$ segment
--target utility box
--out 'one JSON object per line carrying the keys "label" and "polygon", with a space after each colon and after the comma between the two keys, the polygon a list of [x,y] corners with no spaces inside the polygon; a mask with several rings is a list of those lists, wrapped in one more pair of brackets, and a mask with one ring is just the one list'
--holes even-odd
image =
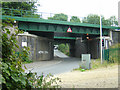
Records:
{"label": "utility box", "polygon": [[86,69],[90,69],[91,67],[91,55],[89,54],[82,54],[82,59],[81,68]]}

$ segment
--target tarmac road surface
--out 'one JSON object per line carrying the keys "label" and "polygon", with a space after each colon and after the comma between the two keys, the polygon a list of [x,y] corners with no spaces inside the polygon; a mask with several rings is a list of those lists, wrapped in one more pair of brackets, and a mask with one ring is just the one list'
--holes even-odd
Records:
{"label": "tarmac road surface", "polygon": [[[44,62],[40,68],[39,64],[38,66],[36,65],[40,63],[37,63],[32,66],[32,68],[27,67],[29,69],[26,71],[27,73],[30,68],[32,71],[33,72],[37,72],[37,74],[38,76],[42,74],[42,72],[45,76],[50,73],[53,75],[60,74],[60,73],[69,72],[76,68],[78,68],[80,63],[80,59],[78,58],[73,58],[67,57],[69,58],[65,58],[59,59],[59,62],[58,63],[54,63],[49,65],[50,62],[55,62],[55,60],[52,60],[48,62]],[[32,64],[33,63],[29,64],[31,67]],[[41,62],[43,61],[38,61]]]}

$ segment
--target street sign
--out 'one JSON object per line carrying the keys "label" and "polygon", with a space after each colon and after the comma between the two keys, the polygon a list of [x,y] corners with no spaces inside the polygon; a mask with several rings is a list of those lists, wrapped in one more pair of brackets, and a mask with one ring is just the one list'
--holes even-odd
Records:
{"label": "street sign", "polygon": [[69,27],[67,30],[67,32],[72,32],[71,28]]}

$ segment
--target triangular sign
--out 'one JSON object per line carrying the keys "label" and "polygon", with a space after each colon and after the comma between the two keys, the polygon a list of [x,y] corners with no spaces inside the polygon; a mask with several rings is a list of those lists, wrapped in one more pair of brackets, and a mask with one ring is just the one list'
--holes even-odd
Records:
{"label": "triangular sign", "polygon": [[67,31],[68,32],[72,32],[71,28],[69,27]]}

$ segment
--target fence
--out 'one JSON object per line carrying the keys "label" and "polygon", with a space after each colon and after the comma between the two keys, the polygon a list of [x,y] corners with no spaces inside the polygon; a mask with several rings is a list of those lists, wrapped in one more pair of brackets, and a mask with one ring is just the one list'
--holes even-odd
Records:
{"label": "fence", "polygon": [[[56,14],[54,13],[41,12],[26,10],[14,9],[6,8],[2,8],[2,15],[16,16],[21,17],[26,17],[37,18],[48,19],[48,17],[52,17]],[[68,20],[69,22],[72,16],[71,15],[66,15],[68,16]],[[84,17],[82,17],[76,16],[82,21]]]}
{"label": "fence", "polygon": [[120,55],[119,57],[120,48],[109,48],[111,49],[107,49],[102,52],[104,52],[103,55],[104,53],[103,57],[105,61],[106,60],[112,62],[118,62],[119,60]]}

